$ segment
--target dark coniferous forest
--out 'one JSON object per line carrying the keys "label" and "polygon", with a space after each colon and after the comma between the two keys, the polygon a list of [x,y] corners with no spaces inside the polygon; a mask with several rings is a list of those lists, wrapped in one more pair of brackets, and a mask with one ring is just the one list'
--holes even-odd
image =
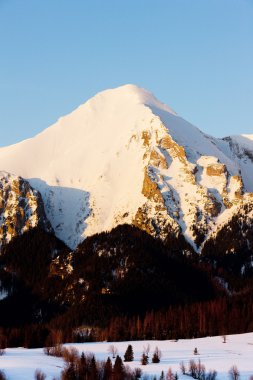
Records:
{"label": "dark coniferous forest", "polygon": [[253,288],[251,260],[252,256],[250,247],[239,243],[237,249],[226,254],[227,245],[231,244],[231,226],[223,231],[216,241],[205,246],[202,255],[191,252],[185,253],[185,242],[178,240],[176,247],[169,241],[163,243],[137,228],[127,225],[121,225],[109,232],[98,234],[88,238],[73,252],[53,235],[36,228],[14,239],[1,250],[1,287],[2,295],[0,305],[1,345],[13,346],[39,347],[70,341],[160,339],[175,339],[253,331]]}

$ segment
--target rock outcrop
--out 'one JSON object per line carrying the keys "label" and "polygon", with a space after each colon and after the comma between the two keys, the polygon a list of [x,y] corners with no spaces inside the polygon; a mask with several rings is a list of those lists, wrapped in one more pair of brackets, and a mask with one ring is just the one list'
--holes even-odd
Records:
{"label": "rock outcrop", "polygon": [[49,221],[47,219],[45,214],[43,202],[40,194],[37,190],[33,189],[29,183],[20,177],[15,176],[5,172],[0,172],[0,248],[4,244],[8,243],[14,236],[20,235],[31,228],[40,227],[45,231],[52,232],[52,228]]}

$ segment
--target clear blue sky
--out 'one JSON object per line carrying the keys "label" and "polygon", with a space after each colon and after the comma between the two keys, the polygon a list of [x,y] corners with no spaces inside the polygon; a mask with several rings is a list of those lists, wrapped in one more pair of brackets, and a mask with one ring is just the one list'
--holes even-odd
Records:
{"label": "clear blue sky", "polygon": [[33,136],[101,90],[118,86],[127,83],[134,83],[151,91],[161,100],[166,103],[182,116],[206,132],[216,136],[224,136],[230,134],[253,133],[253,0],[0,0],[0,126],[1,132],[0,147]]}

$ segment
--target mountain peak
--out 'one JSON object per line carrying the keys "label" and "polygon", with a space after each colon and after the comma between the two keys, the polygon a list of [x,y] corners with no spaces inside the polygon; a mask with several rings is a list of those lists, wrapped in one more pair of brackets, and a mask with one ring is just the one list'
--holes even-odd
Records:
{"label": "mountain peak", "polygon": [[161,102],[149,91],[136,85],[132,84],[126,84],[112,89],[108,89],[98,93],[92,98],[87,102],[94,102],[102,100],[103,101],[109,101],[113,102],[117,104],[117,103],[122,101],[126,104],[132,103],[137,104],[141,104],[147,106],[151,108],[153,107],[170,113],[176,116],[176,113],[169,107],[165,104]]}
{"label": "mountain peak", "polygon": [[0,149],[0,160],[2,169],[27,179],[32,187],[41,193],[45,206],[46,215],[57,236],[72,248],[86,237],[99,232],[111,229],[119,224],[133,224],[153,235],[165,238],[169,233],[182,234],[195,248],[200,246],[213,230],[237,210],[244,201],[248,202],[245,191],[252,191],[253,151],[252,141],[248,138],[219,140],[207,135],[180,117],[148,91],[135,85],[129,84],[100,92],[68,115],[61,118],[53,125],[35,137],[12,146]]}

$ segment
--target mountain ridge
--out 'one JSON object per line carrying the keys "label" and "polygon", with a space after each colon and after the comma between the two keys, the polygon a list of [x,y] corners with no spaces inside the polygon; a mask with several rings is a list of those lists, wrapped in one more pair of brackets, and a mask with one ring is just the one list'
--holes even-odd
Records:
{"label": "mountain ridge", "polygon": [[159,101],[149,92],[134,85],[127,85],[114,89],[101,92],[36,136],[17,144],[0,149],[0,161],[3,169],[25,178],[42,195],[46,214],[57,236],[73,249],[86,237],[110,229],[120,224],[131,224],[165,240],[168,234],[183,235],[196,251],[200,251],[207,238],[216,231],[245,204],[251,204],[253,200],[253,184],[248,173],[253,173],[253,142],[250,135],[234,136],[217,139],[202,132],[179,116],[167,106]]}

